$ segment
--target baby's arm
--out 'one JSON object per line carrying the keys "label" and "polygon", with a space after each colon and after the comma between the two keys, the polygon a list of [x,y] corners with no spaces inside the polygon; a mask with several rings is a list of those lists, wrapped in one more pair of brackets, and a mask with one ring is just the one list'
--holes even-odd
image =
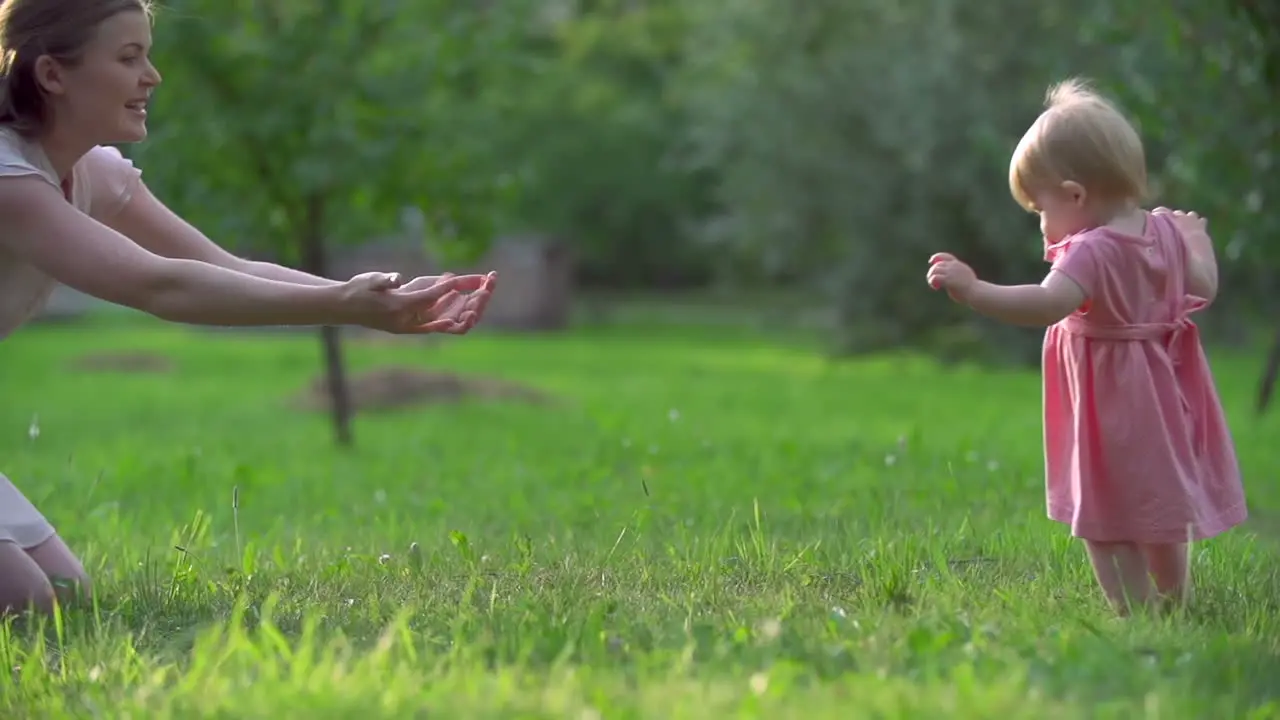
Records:
{"label": "baby's arm", "polygon": [[975,281],[963,299],[966,304],[977,312],[1002,322],[1023,326],[1044,327],[1056,324],[1079,308],[1088,299],[1083,288],[1068,275],[1052,269],[1040,285],[1005,286],[979,281]]}
{"label": "baby's arm", "polygon": [[1218,289],[1218,268],[1211,238],[1205,231],[1205,220],[1192,216],[1184,216],[1179,224],[1183,229],[1183,236],[1187,245],[1189,260],[1188,265],[1187,290],[1189,294],[1211,301],[1215,299]]}
{"label": "baby's arm", "polygon": [[1186,288],[1188,294],[1211,302],[1215,299],[1218,289],[1218,269],[1211,239],[1206,230],[1207,221],[1193,212],[1171,211],[1164,208],[1159,208],[1153,212],[1171,214],[1180,231],[1188,253]]}

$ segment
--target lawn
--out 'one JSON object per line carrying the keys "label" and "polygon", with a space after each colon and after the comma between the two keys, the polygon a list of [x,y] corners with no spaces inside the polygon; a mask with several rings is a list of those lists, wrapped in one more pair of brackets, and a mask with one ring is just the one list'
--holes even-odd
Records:
{"label": "lawn", "polygon": [[[312,336],[197,331],[123,319],[100,328],[40,326],[5,341],[0,358],[0,456],[3,470],[51,517],[97,578],[98,607],[76,609],[44,633],[16,626],[0,642],[13,682],[0,696],[0,717],[608,718],[819,717],[1181,718],[1280,717],[1280,546],[1265,510],[1280,506],[1280,421],[1249,414],[1258,358],[1212,352],[1258,522],[1194,549],[1199,602],[1188,618],[1112,620],[1096,589],[1081,548],[1044,515],[1036,375],[941,368],[904,356],[833,365],[802,345],[775,345],[738,330],[597,327],[558,337],[475,336],[432,343],[351,343],[353,370],[396,364],[502,378],[543,391],[548,401],[480,400],[363,414],[356,425],[357,450],[336,450],[325,415],[295,409],[290,400],[319,370]],[[85,352],[154,352],[174,364],[165,372],[82,372],[73,366]]]}

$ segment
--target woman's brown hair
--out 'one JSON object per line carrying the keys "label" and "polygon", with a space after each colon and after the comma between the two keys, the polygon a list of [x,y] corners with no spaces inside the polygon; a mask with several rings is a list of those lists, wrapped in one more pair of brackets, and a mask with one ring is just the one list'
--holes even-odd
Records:
{"label": "woman's brown hair", "polygon": [[80,61],[84,47],[90,42],[102,22],[123,12],[142,12],[150,16],[152,8],[149,0],[0,0],[0,125],[10,127],[29,137],[43,131],[50,119],[45,99],[35,77],[35,63],[40,56],[47,55],[64,65],[73,66]]}

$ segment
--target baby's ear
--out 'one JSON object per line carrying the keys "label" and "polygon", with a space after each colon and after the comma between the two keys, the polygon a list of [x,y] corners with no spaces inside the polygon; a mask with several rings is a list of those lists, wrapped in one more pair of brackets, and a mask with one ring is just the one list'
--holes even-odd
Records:
{"label": "baby's ear", "polygon": [[1066,195],[1072,202],[1078,206],[1083,206],[1087,200],[1087,192],[1083,185],[1074,181],[1064,181],[1061,186]]}

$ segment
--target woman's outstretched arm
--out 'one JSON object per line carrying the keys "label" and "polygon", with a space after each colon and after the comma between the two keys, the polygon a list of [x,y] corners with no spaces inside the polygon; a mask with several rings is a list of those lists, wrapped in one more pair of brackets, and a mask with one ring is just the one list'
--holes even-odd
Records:
{"label": "woman's outstretched arm", "polygon": [[0,231],[0,249],[30,263],[62,284],[112,303],[127,306],[169,321],[208,325],[336,325],[357,324],[391,331],[410,332],[435,331],[433,306],[452,290],[466,291],[479,290],[489,282],[482,276],[458,276],[416,292],[387,292],[392,286],[372,277],[331,285],[303,285],[259,278],[198,260],[159,256],[71,206],[52,184],[32,176],[0,178],[0,216],[6,219]]}
{"label": "woman's outstretched arm", "polygon": [[264,279],[313,286],[333,286],[343,283],[271,263],[243,259],[227,251],[172,211],[151,192],[139,179],[129,198],[119,210],[104,220],[105,224],[151,252],[164,257],[196,260]]}

